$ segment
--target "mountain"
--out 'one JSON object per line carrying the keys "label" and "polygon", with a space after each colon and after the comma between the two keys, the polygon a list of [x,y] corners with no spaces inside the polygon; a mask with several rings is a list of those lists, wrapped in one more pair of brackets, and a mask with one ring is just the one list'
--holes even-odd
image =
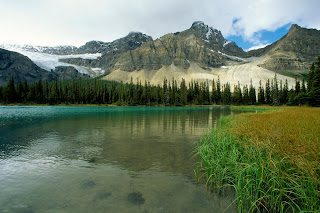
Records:
{"label": "mountain", "polygon": [[139,32],[131,32],[126,36],[111,42],[91,41],[80,47],[69,46],[47,47],[18,46],[11,47],[5,46],[6,49],[14,50],[28,56],[40,67],[47,70],[54,70],[58,66],[72,67],[82,73],[88,74],[92,77],[99,76],[103,79],[129,82],[133,79],[140,82],[148,81],[152,84],[158,84],[162,85],[164,78],[170,80],[175,79],[179,84],[183,77],[187,83],[193,80],[200,82],[207,81],[211,84],[212,80],[220,78],[222,84],[229,82],[232,86],[237,84],[248,85],[252,82],[258,88],[260,79],[263,85],[269,79],[274,78],[276,73],[279,80],[288,81],[290,87],[295,84],[294,76],[305,77],[311,64],[320,54],[320,35],[318,30],[303,28],[293,24],[287,35],[278,41],[264,48],[246,52],[235,43],[224,38],[220,31],[209,26],[199,20],[192,24],[190,28],[180,32],[170,33],[154,40],[149,36]]}
{"label": "mountain", "polygon": [[305,77],[309,70],[311,63],[315,61],[320,52],[320,31],[312,29],[306,29],[293,24],[287,35],[286,35],[278,41],[264,48],[248,52],[244,51],[233,42],[226,40],[223,36],[221,32],[199,21],[193,23],[191,27],[184,31],[166,35],[156,40],[144,43],[137,49],[108,57],[102,57],[96,60],[87,61],[88,66],[96,65],[107,71],[107,75],[102,79],[114,80],[128,82],[132,79],[140,81],[149,81],[153,84],[162,84],[164,78],[170,79],[174,78],[179,82],[183,77],[187,82],[192,80],[205,81],[220,78],[222,83],[230,82],[232,87],[240,81],[241,85],[250,84],[251,80],[254,86],[259,87],[259,79],[264,84],[276,74],[278,79],[283,81],[288,80],[289,87],[294,85],[294,76]]}
{"label": "mountain", "polygon": [[308,73],[309,69],[311,65],[317,58],[320,54],[320,31],[315,29],[309,29],[303,28],[293,23],[288,33],[278,41],[264,48],[257,50],[252,51],[247,54],[251,56],[257,56],[266,55],[270,58],[260,65],[260,66],[266,69],[282,74],[295,77],[306,77]]}
{"label": "mountain", "polygon": [[[87,60],[79,60],[67,59],[67,63],[72,63],[78,65],[85,65],[91,67],[99,67],[107,72],[103,79],[128,82],[132,79],[144,82],[146,80],[155,85],[159,84],[162,85],[164,77],[170,81],[173,77],[179,84],[183,77],[187,83],[193,80],[200,81],[209,81],[211,86],[212,79],[218,80],[218,76],[223,84],[229,82],[232,86],[238,84],[238,80],[243,85],[248,84],[249,86],[251,79],[254,86],[258,87],[260,79],[264,83],[269,79],[274,78],[275,73],[261,66],[268,58],[265,53],[258,57],[251,57],[255,52],[248,53],[244,51],[234,43],[224,38],[221,32],[201,22],[194,22],[190,28],[184,31],[165,35],[153,41],[146,42],[136,49],[112,55],[105,55],[97,59]],[[294,84],[294,79],[282,75],[278,75],[278,79],[285,81],[287,78],[290,86]]]}
{"label": "mountain", "polygon": [[[100,75],[105,72],[98,66],[93,66],[89,67],[84,62],[88,59],[96,59],[104,55],[112,55],[127,51],[136,49],[136,48],[141,46],[142,43],[153,40],[151,39],[153,38],[140,32],[131,32],[126,36],[122,38],[116,40],[112,42],[90,41],[84,45],[79,47],[69,46],[58,46],[54,47],[42,46],[20,45],[0,45],[0,49],[1,48],[12,51],[18,52],[28,57],[37,65],[41,68],[50,71],[54,69],[59,66],[72,66],[81,73],[90,75],[91,77],[95,77]],[[77,61],[82,61],[81,63]],[[67,62],[71,61],[72,63]]]}
{"label": "mountain", "polygon": [[246,55],[242,48],[238,47],[234,42],[226,40],[223,36],[221,32],[216,29],[214,29],[210,27],[203,22],[202,21],[198,21],[193,23],[190,29],[194,30],[197,36],[209,44],[208,48],[218,51],[220,51],[233,56],[245,57]]}
{"label": "mountain", "polygon": [[94,46],[96,49],[96,53],[102,53],[102,55],[111,55],[116,54],[130,50],[133,50],[141,46],[141,44],[145,42],[152,41],[152,37],[147,35],[140,32],[130,32],[128,35],[122,38],[116,40],[112,42],[108,42],[106,43],[94,41],[88,42],[84,45],[79,48],[79,53],[77,54],[86,53],[93,53],[95,52],[90,52],[93,48]]}
{"label": "mountain", "polygon": [[51,81],[57,79],[55,78],[62,79],[68,79],[77,77],[88,78],[87,75],[80,74],[77,70],[73,70],[69,68],[65,67],[59,67],[51,72],[44,70],[39,67],[34,63],[27,57],[19,53],[14,52],[2,49],[0,49],[0,86],[5,86],[8,81],[10,76],[13,76],[16,82],[20,81],[24,81],[26,80],[30,83],[36,82],[40,79],[47,80]]}
{"label": "mountain", "polygon": [[131,32],[126,36],[116,40],[112,42],[92,41],[87,42],[86,44],[79,47],[71,46],[65,45],[67,46],[57,46],[53,47],[47,46],[37,46],[25,45],[21,46],[17,45],[13,45],[23,50],[31,52],[37,52],[50,54],[55,55],[66,55],[91,54],[100,53],[104,54],[117,53],[129,50],[137,49],[135,48],[140,47],[143,42],[151,41],[152,37],[147,35],[140,32]]}
{"label": "mountain", "polygon": [[[114,70],[120,69],[121,70],[131,72],[135,70],[159,70],[163,66],[167,66],[172,64],[187,69],[190,67],[190,61],[199,63],[203,65],[203,67],[220,67],[227,64],[226,60],[236,61],[241,62],[246,60],[242,59],[233,56],[242,56],[241,55],[245,56],[245,52],[233,42],[228,41],[222,36],[221,32],[209,27],[202,22],[194,22],[190,29],[186,30],[186,31],[168,34],[154,41],[152,40],[144,43],[139,47],[135,49],[129,49],[128,51],[114,52],[111,54],[104,54],[101,58],[84,60],[82,59],[62,59],[61,61],[79,66],[98,67],[104,69],[108,73]],[[232,53],[232,56],[227,55]]]}

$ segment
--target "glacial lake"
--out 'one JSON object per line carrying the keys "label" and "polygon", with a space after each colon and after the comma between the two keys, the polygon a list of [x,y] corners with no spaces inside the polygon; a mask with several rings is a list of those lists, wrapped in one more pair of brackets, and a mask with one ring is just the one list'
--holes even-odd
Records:
{"label": "glacial lake", "polygon": [[205,132],[215,127],[219,118],[234,113],[229,107],[87,107],[29,106],[25,107],[15,106],[2,106],[0,110],[0,212],[18,213],[57,212],[166,212],[224,212],[237,212],[231,196],[219,196],[211,191],[203,184],[197,183],[194,176],[195,165],[197,158],[193,156],[193,148]]}

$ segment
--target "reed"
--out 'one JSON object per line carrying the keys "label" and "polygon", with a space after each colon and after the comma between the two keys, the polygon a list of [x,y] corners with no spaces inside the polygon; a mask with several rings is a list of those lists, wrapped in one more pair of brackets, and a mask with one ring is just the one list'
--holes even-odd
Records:
{"label": "reed", "polygon": [[239,212],[320,212],[320,148],[319,144],[320,130],[320,108],[285,108],[281,110],[255,114],[240,114],[222,118],[219,127],[203,137],[196,148],[196,152],[200,159],[197,173],[199,178],[204,175],[208,184],[214,189],[223,189],[229,186],[234,188]]}

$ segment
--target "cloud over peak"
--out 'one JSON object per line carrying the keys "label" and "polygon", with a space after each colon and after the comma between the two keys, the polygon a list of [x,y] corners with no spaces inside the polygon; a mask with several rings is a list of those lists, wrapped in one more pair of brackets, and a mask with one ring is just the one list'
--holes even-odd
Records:
{"label": "cloud over peak", "polygon": [[296,23],[302,26],[320,29],[320,16],[318,10],[320,6],[320,0],[307,0],[303,1],[297,0],[245,0],[241,1],[235,0],[214,1],[210,0],[201,0],[197,1],[191,0],[164,0],[160,1],[152,0],[139,0],[135,1],[119,0],[57,0],[51,1],[33,0],[27,1],[17,0],[15,1],[0,1],[0,7],[4,18],[0,19],[0,24],[3,28],[0,38],[1,43],[21,43],[44,45],[72,44],[78,46],[90,40],[110,41],[126,35],[129,31],[140,31],[157,38],[167,33],[185,30],[196,20],[202,20],[207,24],[221,31],[225,37],[232,36],[240,36],[253,45],[261,45],[267,43],[260,38],[262,30],[273,31],[290,23]]}

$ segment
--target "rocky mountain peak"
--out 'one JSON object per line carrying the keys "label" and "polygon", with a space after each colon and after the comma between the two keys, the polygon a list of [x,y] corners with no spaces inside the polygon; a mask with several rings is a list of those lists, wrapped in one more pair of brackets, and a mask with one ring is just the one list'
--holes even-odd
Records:
{"label": "rocky mountain peak", "polygon": [[114,42],[121,43],[125,44],[126,47],[127,45],[129,50],[133,50],[137,48],[138,47],[140,47],[142,43],[154,40],[152,38],[152,37],[147,35],[140,32],[130,32],[127,36],[117,40]]}
{"label": "rocky mountain peak", "polygon": [[147,41],[151,41],[152,39],[152,37],[148,35],[144,34],[141,32],[132,31],[125,37],[135,38]]}
{"label": "rocky mountain peak", "polygon": [[93,40],[93,41],[86,42],[85,45],[80,46],[76,51],[76,54],[95,53],[102,53],[104,51],[104,47],[109,43],[107,42],[105,42]]}
{"label": "rocky mountain peak", "polygon": [[112,42],[108,42],[96,41],[95,40],[87,42],[86,44],[82,46],[77,49],[77,54],[92,53],[113,54],[115,54],[123,51],[132,50],[136,49],[136,48],[141,46],[142,43],[147,42],[152,40],[152,37],[147,35],[140,32],[130,32],[127,36],[123,37]]}
{"label": "rocky mountain peak", "polygon": [[291,76],[300,77],[305,77],[308,70],[310,66],[317,58],[320,54],[320,44],[319,40],[320,36],[320,31],[315,29],[308,29],[301,27],[297,24],[293,24],[290,29],[288,33],[278,41],[262,49],[256,50],[259,54],[258,56],[266,54],[271,58],[265,62],[260,66],[266,69],[282,74],[286,74],[290,73]]}
{"label": "rocky mountain peak", "polygon": [[300,26],[296,24],[292,24],[290,30],[289,31],[295,30],[299,30],[303,28],[301,27]]}
{"label": "rocky mountain peak", "polygon": [[223,36],[221,32],[216,29],[214,29],[211,27],[210,27],[203,22],[201,21],[197,21],[193,23],[190,29],[192,29],[196,31],[197,35],[203,39],[203,40],[214,43],[219,43],[224,44],[226,43],[226,39]]}
{"label": "rocky mountain peak", "polygon": [[204,23],[205,22],[199,21],[195,21],[192,25],[190,29],[195,31],[197,37],[201,38],[201,39],[207,43],[208,47],[209,48],[213,50],[222,52],[231,55],[240,57],[244,57],[245,56],[245,52],[233,42],[229,41],[225,39],[220,31],[209,26]]}

